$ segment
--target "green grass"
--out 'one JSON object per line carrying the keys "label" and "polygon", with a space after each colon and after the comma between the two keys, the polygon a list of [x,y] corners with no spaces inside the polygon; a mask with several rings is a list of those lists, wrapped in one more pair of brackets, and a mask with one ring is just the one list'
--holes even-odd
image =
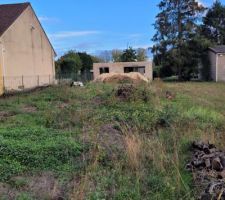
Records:
{"label": "green grass", "polygon": [[[185,171],[185,165],[190,155],[189,148],[191,141],[198,139],[209,140],[224,148],[225,116],[225,84],[205,83],[165,83],[157,81],[152,84],[143,86],[137,86],[137,90],[128,100],[123,100],[115,96],[116,85],[95,84],[91,83],[82,88],[71,88],[66,86],[52,87],[29,94],[22,94],[7,98],[0,99],[0,183],[13,192],[15,199],[46,199],[62,196],[66,199],[88,199],[92,200],[107,199],[123,200],[128,199],[136,200],[143,199],[195,199],[196,190],[193,186],[191,174]],[[45,173],[54,175],[54,177],[44,175],[45,181],[49,184],[43,192],[35,192],[40,186],[40,180],[36,177],[41,177]],[[165,98],[166,91],[170,91],[175,97],[172,101]],[[7,192],[0,188],[0,197],[9,198]]]}

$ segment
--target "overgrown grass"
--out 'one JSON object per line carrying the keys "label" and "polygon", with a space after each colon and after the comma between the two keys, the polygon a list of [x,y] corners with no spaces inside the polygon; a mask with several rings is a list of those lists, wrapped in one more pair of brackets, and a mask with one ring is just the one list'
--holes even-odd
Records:
{"label": "overgrown grass", "polygon": [[[165,83],[157,81],[152,84],[139,86],[135,86],[135,92],[127,99],[121,99],[116,96],[117,85],[97,84],[90,83],[83,88],[71,88],[66,86],[52,87],[29,94],[23,94],[7,98],[0,99],[0,181],[14,193],[15,199],[45,199],[47,194],[35,193],[32,179],[42,173],[54,173],[54,186],[47,190],[48,198],[54,198],[62,196],[66,199],[88,199],[92,200],[105,199],[114,199],[118,200],[129,199],[135,200],[144,199],[195,199],[195,191],[193,187],[191,175],[185,171],[185,165],[189,156],[188,148],[191,141],[198,139],[210,140],[224,148],[225,116],[225,103],[224,84],[204,83]],[[173,94],[173,99],[167,99],[165,95],[168,91]],[[5,191],[0,189],[0,196],[8,197]],[[15,181],[18,176],[27,178],[25,182],[23,178]]]}

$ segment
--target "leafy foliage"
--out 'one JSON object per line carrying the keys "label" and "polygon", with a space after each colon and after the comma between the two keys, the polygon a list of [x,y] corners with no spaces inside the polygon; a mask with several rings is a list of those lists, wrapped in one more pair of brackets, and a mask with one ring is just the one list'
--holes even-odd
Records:
{"label": "leafy foliage", "polygon": [[172,0],[168,1],[166,0],[162,0],[158,6],[161,12],[156,16],[157,19],[155,24],[155,28],[157,31],[152,40],[157,43],[153,46],[152,51],[155,57],[156,65],[160,65],[164,67],[172,67],[174,73],[179,76],[180,79],[186,79],[190,77],[197,67],[196,61],[190,59],[189,54],[191,54],[188,43],[198,32],[198,23],[201,15],[204,11],[206,9],[195,0]]}
{"label": "leafy foliage", "polygon": [[91,69],[93,69],[93,63],[98,63],[104,61],[99,58],[95,56],[90,55],[85,52],[81,52],[69,51],[56,61],[56,70],[57,74],[74,74],[79,72],[83,73],[88,72],[90,72]]}
{"label": "leafy foliage", "polygon": [[204,36],[214,43],[218,45],[224,45],[225,43],[225,6],[221,4],[222,3],[218,0],[216,0],[213,5],[208,11],[205,17],[203,18],[202,33]]}
{"label": "leafy foliage", "polygon": [[62,56],[57,62],[56,67],[57,65],[59,69],[57,70],[64,74],[75,73],[79,72],[81,70],[82,66],[82,62],[79,56],[76,52],[72,51],[69,51],[69,52]]}
{"label": "leafy foliage", "polygon": [[124,50],[122,55],[121,56],[121,61],[124,62],[136,62],[137,60],[137,54],[136,50],[135,50],[131,47],[127,48],[129,49]]}

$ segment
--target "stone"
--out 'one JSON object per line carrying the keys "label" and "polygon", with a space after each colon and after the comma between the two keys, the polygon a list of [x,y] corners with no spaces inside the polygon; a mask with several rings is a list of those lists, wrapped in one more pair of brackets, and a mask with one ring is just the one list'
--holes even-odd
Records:
{"label": "stone", "polygon": [[218,177],[221,179],[225,179],[225,170],[223,170],[223,171],[219,173]]}
{"label": "stone", "polygon": [[212,169],[216,170],[217,171],[221,171],[223,168],[222,163],[221,165],[220,159],[221,158],[217,157],[213,159],[212,162]]}
{"label": "stone", "polygon": [[207,169],[211,168],[211,162],[209,158],[205,160],[205,164],[206,168],[209,168]]}

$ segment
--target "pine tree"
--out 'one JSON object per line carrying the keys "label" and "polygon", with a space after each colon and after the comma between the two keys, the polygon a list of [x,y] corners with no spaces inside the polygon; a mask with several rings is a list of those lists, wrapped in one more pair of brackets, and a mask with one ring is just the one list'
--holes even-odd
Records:
{"label": "pine tree", "polygon": [[168,55],[170,60],[173,59],[174,68],[180,79],[182,78],[182,74],[190,70],[185,70],[184,67],[187,67],[186,60],[187,59],[183,51],[187,50],[186,46],[186,42],[190,41],[194,37],[198,30],[198,25],[201,15],[205,10],[205,8],[195,0],[162,0],[159,4],[160,13],[156,17],[156,22],[154,25],[157,31],[152,40],[156,43],[152,49],[152,53],[153,52],[158,63],[163,66],[167,64]]}
{"label": "pine tree", "polygon": [[124,50],[122,55],[121,56],[121,61],[124,62],[136,62],[137,60],[137,54],[136,50],[135,50],[131,47],[127,48],[129,49]]}
{"label": "pine tree", "polygon": [[203,34],[214,43],[220,45],[225,45],[225,6],[221,4],[221,2],[217,0],[218,1],[215,1],[212,7],[212,8],[209,9],[206,15],[203,19],[203,23],[202,30]]}

